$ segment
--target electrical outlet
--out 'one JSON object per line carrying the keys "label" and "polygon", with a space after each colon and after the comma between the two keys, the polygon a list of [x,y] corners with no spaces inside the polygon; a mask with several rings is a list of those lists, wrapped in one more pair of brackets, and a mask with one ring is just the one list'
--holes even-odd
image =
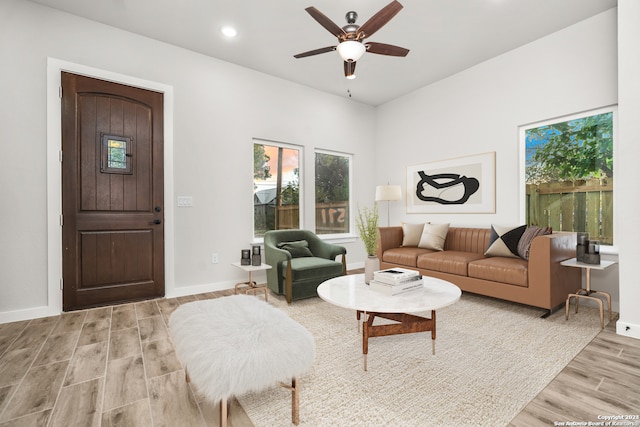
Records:
{"label": "electrical outlet", "polygon": [[211,261],[214,265],[215,264],[219,263],[219,257],[218,253],[212,253],[211,257]]}

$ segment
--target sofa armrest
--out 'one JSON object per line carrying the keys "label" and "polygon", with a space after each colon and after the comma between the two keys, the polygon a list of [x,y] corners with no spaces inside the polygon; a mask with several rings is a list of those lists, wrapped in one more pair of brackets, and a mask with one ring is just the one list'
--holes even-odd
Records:
{"label": "sofa armrest", "polygon": [[383,255],[384,251],[402,246],[403,238],[403,232],[402,227],[398,226],[391,227],[379,227],[379,239],[377,251],[376,253],[379,260],[383,261]]}
{"label": "sofa armrest", "polygon": [[548,302],[550,310],[566,300],[567,294],[574,292],[581,287],[581,273],[579,269],[561,267],[560,262],[576,256],[576,250],[577,234],[568,232],[558,232],[548,235],[539,236],[533,239],[531,246],[528,268],[528,279],[529,289],[543,291],[548,294]]}

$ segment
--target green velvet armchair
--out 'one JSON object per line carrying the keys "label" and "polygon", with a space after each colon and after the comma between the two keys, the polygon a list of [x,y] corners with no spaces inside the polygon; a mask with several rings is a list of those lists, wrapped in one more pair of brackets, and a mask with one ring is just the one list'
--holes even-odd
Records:
{"label": "green velvet armchair", "polygon": [[[325,280],[346,274],[346,248],[325,242],[312,232],[307,230],[293,229],[295,230],[279,230],[267,231],[264,236],[265,262],[273,267],[267,271],[267,279],[268,287],[274,292],[280,295],[284,294],[288,303],[294,300],[312,297],[317,295],[317,286]],[[343,255],[341,262],[335,260],[339,255]]]}

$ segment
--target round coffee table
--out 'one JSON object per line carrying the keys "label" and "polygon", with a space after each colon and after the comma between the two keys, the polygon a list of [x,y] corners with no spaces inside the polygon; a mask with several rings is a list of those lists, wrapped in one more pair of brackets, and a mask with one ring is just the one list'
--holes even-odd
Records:
{"label": "round coffee table", "polygon": [[[372,337],[430,331],[432,339],[432,353],[435,354],[436,325],[436,310],[454,303],[460,299],[461,291],[457,286],[444,280],[423,276],[424,286],[420,288],[396,295],[388,295],[371,289],[365,283],[363,274],[336,277],[320,284],[317,289],[318,295],[324,300],[336,306],[355,310],[359,330],[361,317],[363,313],[363,344],[364,370],[367,371],[368,338]],[[372,325],[376,316],[397,322],[392,324]],[[418,316],[410,313],[424,312],[431,310],[431,318]]]}

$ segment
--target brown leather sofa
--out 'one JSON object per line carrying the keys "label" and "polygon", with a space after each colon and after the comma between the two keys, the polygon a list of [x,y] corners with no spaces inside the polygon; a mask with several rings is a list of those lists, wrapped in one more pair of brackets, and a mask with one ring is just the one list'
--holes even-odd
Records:
{"label": "brown leather sofa", "polygon": [[535,237],[532,242],[528,261],[520,258],[500,257],[488,257],[484,255],[489,243],[491,230],[482,228],[468,228],[450,227],[444,245],[444,251],[437,251],[415,247],[403,247],[403,228],[399,227],[379,227],[380,237],[377,255],[380,260],[381,269],[400,267],[418,270],[422,275],[440,278],[455,284],[464,291],[547,309],[546,316],[559,306],[564,304],[569,293],[573,293],[581,287],[581,273],[579,269],[566,268],[558,264],[564,260],[575,257],[576,233],[556,233]]}

